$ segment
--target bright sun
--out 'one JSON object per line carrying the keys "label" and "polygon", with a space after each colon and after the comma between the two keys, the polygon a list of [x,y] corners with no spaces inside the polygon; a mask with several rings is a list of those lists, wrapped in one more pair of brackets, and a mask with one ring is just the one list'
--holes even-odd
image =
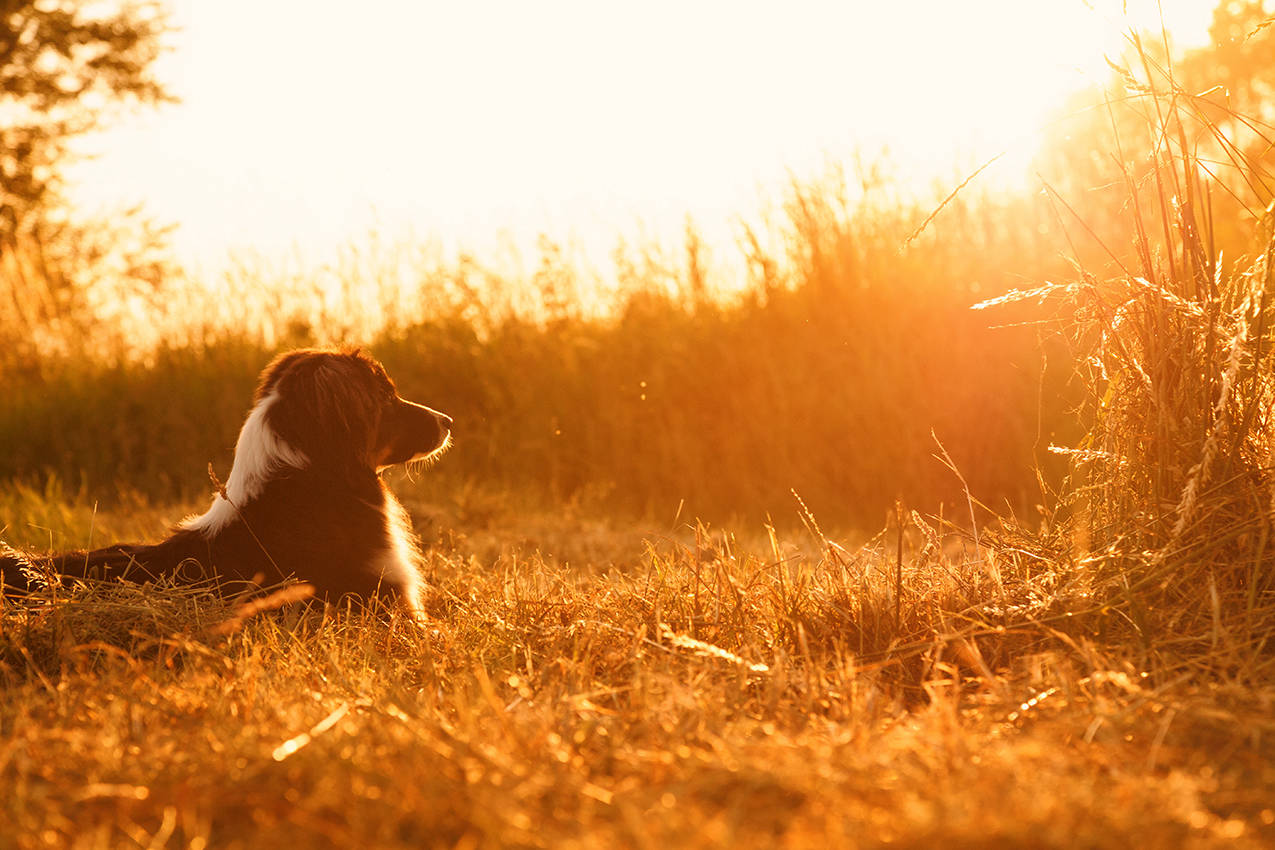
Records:
{"label": "bright sun", "polygon": [[[157,219],[181,223],[176,242],[182,258],[215,268],[231,250],[320,256],[374,226],[477,249],[504,230],[611,240],[641,224],[657,233],[692,215],[710,225],[751,209],[787,175],[812,171],[823,161],[887,147],[903,171],[927,183],[1006,150],[1006,174],[1032,153],[1042,125],[1068,91],[1107,77],[1103,55],[1119,49],[1122,27],[1158,25],[1157,4],[1067,0],[926,0],[910,3],[649,0],[624,6],[588,0],[437,2],[370,0],[356,7],[345,3],[170,0],[178,33],[160,71],[184,103],[136,120],[89,142],[98,157],[75,170],[75,199],[91,208],[142,201]],[[1164,20],[1181,44],[1202,42],[1214,0],[1163,0]]]}

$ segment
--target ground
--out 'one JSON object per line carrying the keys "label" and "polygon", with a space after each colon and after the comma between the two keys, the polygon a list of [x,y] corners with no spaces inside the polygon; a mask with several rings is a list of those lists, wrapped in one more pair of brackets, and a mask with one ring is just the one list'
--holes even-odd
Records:
{"label": "ground", "polygon": [[[617,520],[568,511],[529,513],[472,497],[462,505],[409,502],[428,547],[429,622],[422,627],[399,614],[311,609],[279,600],[257,613],[198,589],[112,585],[64,589],[30,606],[6,604],[1,622],[0,846],[370,847],[825,847],[829,846],[1254,847],[1275,843],[1275,691],[1135,668],[1118,650],[1060,632],[1054,641],[961,630],[921,635],[922,616],[959,607],[907,538],[899,624],[889,595],[896,555],[883,541],[822,538],[799,526],[792,532]],[[152,505],[138,499],[95,510],[81,497],[12,489],[4,497],[47,525],[6,531],[9,541],[80,533],[152,535],[195,505]]]}

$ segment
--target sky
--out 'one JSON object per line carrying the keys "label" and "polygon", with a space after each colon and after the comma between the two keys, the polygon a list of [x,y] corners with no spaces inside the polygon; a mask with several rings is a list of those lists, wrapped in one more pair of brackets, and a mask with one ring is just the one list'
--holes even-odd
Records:
{"label": "sky", "polygon": [[[1068,92],[1108,78],[1104,54],[1115,54],[1130,20],[1145,27],[1159,21],[1154,0],[932,0],[857,2],[710,0],[651,0],[625,4],[594,0],[418,0],[365,0],[359,4],[309,0],[168,0],[175,31],[157,71],[183,102],[130,117],[84,143],[85,161],[71,171],[73,201],[91,212],[142,203],[156,221],[178,223],[173,242],[181,260],[214,269],[236,254],[326,256],[373,230],[478,252],[510,234],[520,239],[539,233],[601,244],[625,234],[672,232],[690,215],[710,231],[758,208],[791,177],[815,173],[824,163],[887,147],[901,172],[932,182],[1005,151],[998,179],[1011,181],[1024,169],[1043,127]],[[1163,17],[1180,44],[1203,43],[1214,0],[1162,0]]]}

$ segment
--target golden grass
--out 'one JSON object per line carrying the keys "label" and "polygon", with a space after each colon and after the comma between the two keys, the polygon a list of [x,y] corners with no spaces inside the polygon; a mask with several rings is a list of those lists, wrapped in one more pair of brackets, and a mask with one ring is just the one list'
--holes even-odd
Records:
{"label": "golden grass", "polygon": [[[1103,279],[1082,269],[1076,282],[995,298],[995,303],[1053,300],[1064,318],[1085,398],[1082,415],[1089,431],[1077,446],[1056,449],[1073,457],[1072,475],[1063,489],[1048,558],[1064,558],[1119,600],[1120,628],[1140,650],[1145,664],[1166,669],[1219,670],[1240,680],[1263,681],[1268,677],[1275,601],[1268,546],[1275,503],[1275,268],[1275,206],[1259,211],[1252,256],[1224,265],[1216,253],[1212,192],[1226,190],[1237,203],[1269,197],[1270,175],[1243,158],[1208,106],[1176,85],[1171,71],[1139,49],[1138,106],[1141,131],[1151,138],[1150,150],[1117,168],[1127,185],[1132,224],[1132,259]],[[1219,181],[1203,164],[1214,149],[1236,169],[1232,181]]]}
{"label": "golden grass", "polygon": [[[738,246],[705,246],[692,226],[680,246],[627,245],[603,272],[571,265],[571,255],[546,240],[531,272],[501,273],[463,256],[450,264],[386,239],[372,239],[337,267],[315,271],[327,288],[290,270],[244,270],[213,297],[195,298],[179,279],[154,292],[140,323],[167,329],[164,343],[124,356],[98,339],[119,330],[60,317],[45,328],[65,349],[0,348],[0,478],[41,482],[53,474],[74,488],[140,490],[162,501],[205,493],[209,461],[223,477],[257,374],[277,349],[318,342],[362,343],[384,362],[405,393],[455,417],[457,445],[439,472],[455,487],[474,480],[564,501],[590,501],[624,513],[711,517],[785,515],[794,488],[824,517],[875,526],[898,497],[917,507],[963,499],[958,480],[935,458],[935,433],[982,497],[1022,507],[1038,500],[1033,464],[1041,461],[1042,435],[1074,431],[1064,394],[1040,388],[1041,347],[1034,328],[992,328],[967,306],[1052,263],[1039,230],[1053,225],[1039,199],[956,198],[927,232],[900,251],[929,206],[900,202],[889,186],[853,187],[857,175],[834,172],[794,184],[783,203],[748,224]],[[30,323],[0,315],[0,336],[32,338]],[[0,267],[0,293],[39,288]],[[589,295],[602,306],[585,309],[578,300]]]}
{"label": "golden grass", "polygon": [[[699,526],[660,534],[599,530],[588,521],[521,515],[500,519],[518,546],[488,562],[452,515],[429,554],[431,627],[421,631],[403,618],[284,607],[233,627],[236,605],[197,589],[109,586],[63,590],[59,599],[0,613],[0,729],[0,841],[10,846],[355,846],[752,847],[877,846],[1260,846],[1275,837],[1269,692],[1150,676],[1096,641],[1096,620],[1031,621],[1050,591],[992,555],[913,531],[906,536],[900,621],[894,620],[895,537],[852,548],[826,538],[791,540],[760,532],[750,541]],[[594,536],[600,561],[562,564],[550,553],[579,551],[581,534]]]}

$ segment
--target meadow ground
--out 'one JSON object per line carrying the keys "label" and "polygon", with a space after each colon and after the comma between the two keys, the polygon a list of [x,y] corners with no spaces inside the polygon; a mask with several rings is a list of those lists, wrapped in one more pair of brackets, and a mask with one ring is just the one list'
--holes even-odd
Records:
{"label": "meadow ground", "polygon": [[[472,493],[443,502],[424,501],[406,498],[428,547],[430,625],[362,613],[308,610],[291,602],[254,615],[200,590],[114,585],[60,590],[33,607],[4,605],[0,633],[0,846],[7,847],[421,847],[825,847],[829,846],[1254,847],[1275,843],[1275,689],[1252,687],[1250,669],[1204,683],[1187,668],[1144,670],[1135,652],[1114,651],[1102,637],[1115,615],[1078,604],[1053,571],[1015,554],[1013,534],[986,528],[979,544],[912,516],[900,541],[895,527],[870,540],[838,541],[813,524],[782,536],[763,526],[730,531],[680,523],[630,525],[571,512],[538,512]],[[2,495],[6,511],[37,518],[5,533],[16,544],[156,535],[196,504],[95,506],[78,496],[10,487]]]}

